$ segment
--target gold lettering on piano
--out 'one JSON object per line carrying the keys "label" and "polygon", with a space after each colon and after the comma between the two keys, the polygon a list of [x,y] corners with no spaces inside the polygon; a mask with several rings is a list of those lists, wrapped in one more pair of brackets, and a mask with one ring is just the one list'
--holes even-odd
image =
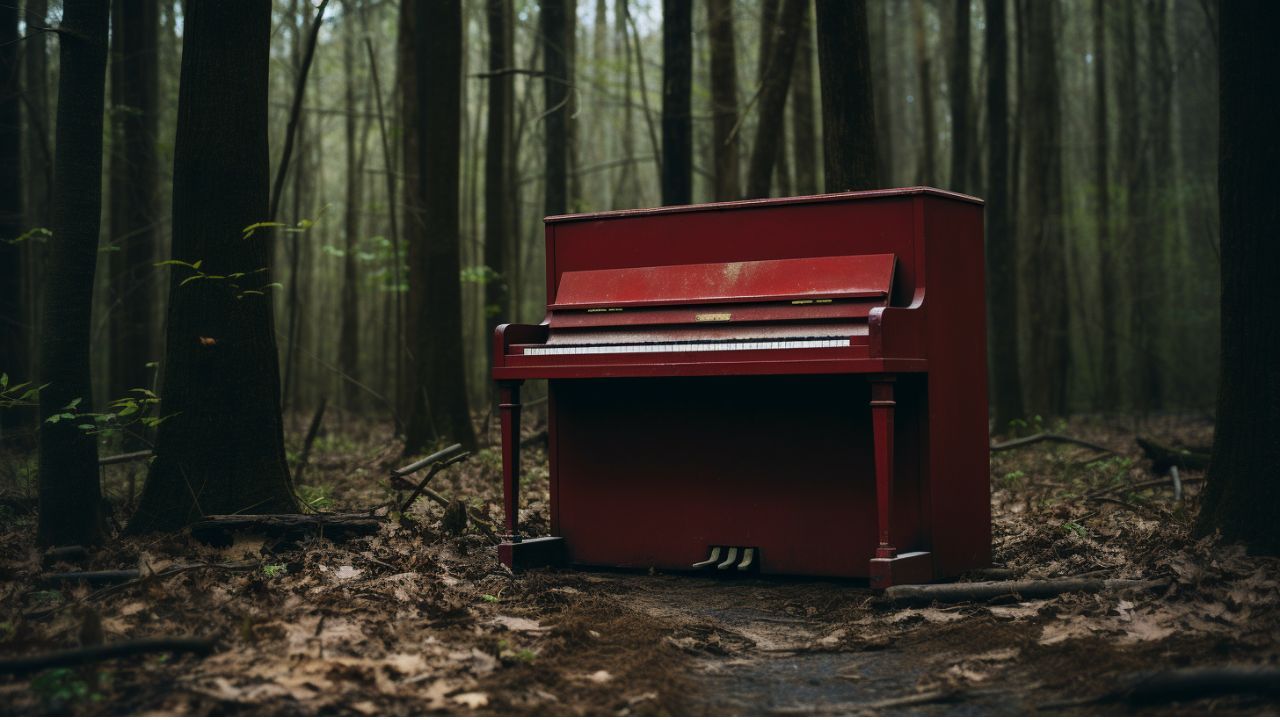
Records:
{"label": "gold lettering on piano", "polygon": [[832,300],[830,299],[819,299],[821,300],[817,300],[814,302],[821,304],[828,304],[832,302]]}
{"label": "gold lettering on piano", "polygon": [[804,305],[811,304],[815,301],[811,300],[792,300],[791,303],[793,305]]}
{"label": "gold lettering on piano", "polygon": [[613,308],[590,308],[585,311],[589,313],[608,312],[622,312],[624,308],[617,307]]}
{"label": "gold lettering on piano", "polygon": [[695,316],[695,322],[725,322],[731,320],[731,313],[697,313]]}

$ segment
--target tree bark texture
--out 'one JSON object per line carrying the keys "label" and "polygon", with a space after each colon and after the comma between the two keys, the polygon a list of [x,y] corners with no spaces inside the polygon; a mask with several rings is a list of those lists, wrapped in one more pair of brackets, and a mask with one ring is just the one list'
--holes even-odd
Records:
{"label": "tree bark texture", "polygon": [[793,152],[795,185],[794,190],[797,195],[810,195],[818,192],[817,138],[813,89],[813,68],[814,46],[813,42],[812,13],[809,3],[805,3],[802,12],[799,41],[793,69],[792,86]]}
{"label": "tree bark texture", "polygon": [[461,0],[414,0],[414,80],[419,111],[410,131],[416,133],[419,176],[420,241],[409,245],[410,293],[407,311],[410,319],[410,347],[413,354],[412,401],[406,429],[406,453],[415,453],[441,441],[456,442],[473,449],[476,443],[468,406],[462,352],[459,203],[460,182],[462,11]]}
{"label": "tree bark texture", "polygon": [[[92,401],[90,366],[90,328],[92,295],[100,228],[104,101],[109,17],[107,4],[96,0],[66,0],[59,37],[59,73],[54,192],[49,261],[41,341],[41,381],[48,384],[40,394],[39,418],[49,418],[76,401],[76,412],[90,412]],[[79,428],[78,420],[64,420],[54,423],[40,422],[39,454],[40,502],[37,541],[39,545],[93,545],[102,538],[101,497],[98,477],[96,439]]]}
{"label": "tree bark texture", "polygon": [[971,131],[969,126],[970,100],[970,8],[971,0],[954,0],[954,44],[950,72],[949,92],[951,123],[951,172],[950,189],[961,192],[968,192],[971,174],[970,159]]}
{"label": "tree bark texture", "polygon": [[355,67],[356,47],[356,18],[355,3],[350,0],[343,0],[343,46],[342,51],[345,79],[345,116],[344,121],[346,160],[344,232],[345,237],[342,280],[338,369],[343,373],[343,406],[352,412],[360,409],[361,391],[357,384],[359,380],[359,282],[356,259],[360,234],[361,186],[362,171],[357,156],[357,116]]}
{"label": "tree bark texture", "polygon": [[990,321],[991,375],[994,427],[998,433],[1007,429],[1011,421],[1025,417],[1020,374],[1018,330],[1019,281],[1017,240],[1010,223],[1009,194],[1009,144],[1008,41],[1006,18],[1006,0],[986,0],[986,39],[989,68],[987,79],[987,112],[989,132],[986,204],[988,303]]}
{"label": "tree bark texture", "polygon": [[762,79],[759,104],[759,117],[748,170],[747,197],[756,198],[768,196],[777,158],[784,146],[783,127],[785,107],[799,36],[801,15],[806,0],[783,0],[767,63],[767,69]]}
{"label": "tree bark texture", "polygon": [[934,88],[932,74],[932,61],[928,48],[924,4],[924,0],[912,0],[912,21],[914,32],[914,47],[917,66],[917,105],[920,110],[921,139],[918,178],[920,184],[932,186],[937,183],[936,166],[936,132],[933,107]]}
{"label": "tree bark texture", "polygon": [[[153,360],[152,316],[155,304],[154,269],[160,215],[156,151],[158,100],[158,55],[159,9],[156,0],[116,0],[112,9],[112,57],[111,70],[113,135],[110,174],[110,241],[114,249],[110,257],[110,383],[108,397],[118,398],[137,388],[152,388],[154,372],[146,365]],[[126,449],[141,449],[142,442],[131,434],[125,438]]]}
{"label": "tree bark texture", "polygon": [[851,0],[847,2],[816,2],[816,9],[820,80],[822,97],[823,147],[826,192],[873,189],[878,185],[881,173],[878,163],[876,124],[868,43],[866,0]]}
{"label": "tree bark texture", "polygon": [[570,0],[541,0],[540,26],[543,49],[545,115],[543,119],[545,136],[545,165],[544,212],[548,215],[564,214],[567,208],[567,145],[568,141],[566,113],[569,85],[566,34],[566,3]]}
{"label": "tree bark texture", "polygon": [[718,201],[735,200],[740,198],[739,148],[737,128],[738,120],[737,74],[732,0],[707,0],[712,116],[712,135],[714,166],[713,175],[713,199]]}
{"label": "tree bark texture", "polygon": [[1057,62],[1056,21],[1058,6],[1057,0],[1044,0],[1027,3],[1028,76],[1023,117],[1029,167],[1025,206],[1028,278],[1031,290],[1028,306],[1031,314],[1029,343],[1031,362],[1028,382],[1031,395],[1028,411],[1048,417],[1060,416],[1066,411],[1067,383],[1066,379],[1069,355],[1065,257],[1066,249],[1063,221],[1062,155],[1062,131],[1060,105],[1060,82]]}
{"label": "tree bark texture", "polygon": [[172,260],[199,265],[198,270],[179,265],[171,267],[160,410],[155,456],[137,511],[128,528],[134,532],[173,530],[210,514],[290,512],[296,510],[283,443],[279,370],[272,309],[270,229],[246,230],[269,218],[268,81],[271,5],[269,0],[189,0],[184,3],[184,36],[173,173]]}
{"label": "tree bark texture", "polygon": [[663,48],[662,165],[662,205],[679,205],[692,203],[692,125],[691,104],[693,59],[692,54],[692,19],[693,3],[686,0],[663,0]]}
{"label": "tree bark texture", "polygon": [[[505,270],[514,263],[513,209],[509,205],[509,184],[512,174],[509,140],[511,132],[513,81],[511,74],[498,72],[511,66],[513,59],[513,15],[512,0],[487,0],[487,13],[489,40],[489,70],[492,75],[488,80],[487,129],[484,173],[485,231],[484,260],[487,268],[484,301],[485,327],[490,336],[498,323],[513,320],[510,299],[511,287]],[[492,354],[485,351],[486,367],[492,363]]]}
{"label": "tree bark texture", "polygon": [[1274,142],[1275,129],[1280,126],[1280,46],[1274,40],[1274,29],[1280,21],[1280,5],[1263,0],[1221,3],[1219,22],[1219,192],[1221,241],[1221,368],[1215,437],[1199,521],[1201,531],[1221,530],[1224,540],[1247,542],[1254,551],[1269,554],[1280,552],[1280,484],[1275,480],[1280,461],[1280,349],[1280,283],[1275,282],[1275,269],[1280,266],[1280,206],[1274,199],[1274,174],[1280,163],[1280,146]]}
{"label": "tree bark texture", "polygon": [[1115,410],[1119,399],[1122,377],[1119,371],[1121,339],[1117,332],[1118,293],[1122,283],[1119,271],[1120,256],[1116,251],[1111,224],[1110,136],[1108,78],[1108,59],[1106,13],[1107,0],[1095,0],[1093,12],[1095,105],[1094,110],[1096,210],[1100,294],[1101,306],[1104,310],[1101,314],[1102,371],[1099,385],[1100,393],[1099,404],[1104,409]]}
{"label": "tree bark texture", "polygon": [[[24,250],[22,244],[14,242],[23,232],[22,124],[21,111],[22,90],[19,83],[19,57],[21,49],[18,32],[18,12],[16,4],[9,3],[0,8],[0,373],[7,373],[14,384],[29,380],[28,336],[30,329],[24,298]],[[0,409],[0,442],[10,444],[20,440],[29,424],[22,409]]]}

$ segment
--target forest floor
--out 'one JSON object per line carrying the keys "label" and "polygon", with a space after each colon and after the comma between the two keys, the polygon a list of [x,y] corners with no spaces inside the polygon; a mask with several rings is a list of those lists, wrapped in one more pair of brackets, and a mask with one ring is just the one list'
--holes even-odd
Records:
{"label": "forest floor", "polygon": [[[216,650],[205,657],[154,654],[26,675],[0,675],[0,708],[10,713],[167,714],[917,714],[1277,714],[1280,700],[1239,693],[1180,700],[1167,692],[1135,693],[1135,682],[1153,672],[1206,666],[1280,666],[1280,561],[1191,536],[1200,475],[1182,473],[1188,496],[1179,502],[1150,470],[1125,423],[1078,418],[1061,431],[1119,450],[1119,457],[1067,445],[1038,444],[993,455],[994,560],[1016,578],[1094,575],[1158,581],[1146,588],[1067,594],[1050,599],[903,607],[887,605],[862,583],[688,574],[547,570],[511,576],[475,529],[445,533],[442,507],[422,498],[404,515],[391,511],[377,534],[343,542],[315,539],[287,543],[243,535],[221,549],[182,535],[116,539],[79,562],[49,565],[33,547],[34,517],[16,497],[31,490],[10,468],[0,487],[7,496],[0,534],[0,659],[158,635],[213,637]],[[386,479],[402,461],[387,427],[352,424],[320,435],[299,492],[317,510],[396,508],[407,492]],[[437,476],[432,487],[496,521],[500,516],[500,456],[490,448]],[[544,435],[533,432],[525,459],[529,484],[523,521],[532,535],[547,528]],[[107,589],[41,582],[47,571],[140,568],[139,580]],[[117,522],[127,517],[142,466],[108,467],[104,478]],[[1147,422],[1142,433],[1173,442],[1204,444],[1212,429],[1199,421]],[[288,447],[299,448],[307,418],[295,418]]]}

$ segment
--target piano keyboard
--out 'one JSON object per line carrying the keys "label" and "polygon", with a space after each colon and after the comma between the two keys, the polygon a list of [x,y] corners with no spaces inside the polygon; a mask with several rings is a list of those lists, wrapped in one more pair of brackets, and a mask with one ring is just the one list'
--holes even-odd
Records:
{"label": "piano keyboard", "polygon": [[548,346],[524,349],[524,355],[576,355],[630,353],[702,352],[711,351],[772,350],[847,347],[851,345],[848,338],[820,339],[696,342],[564,346]]}

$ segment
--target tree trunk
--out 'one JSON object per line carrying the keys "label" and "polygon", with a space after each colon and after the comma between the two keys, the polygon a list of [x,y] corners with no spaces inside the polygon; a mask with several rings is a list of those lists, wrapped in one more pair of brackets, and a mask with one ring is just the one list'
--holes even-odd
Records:
{"label": "tree trunk", "polygon": [[1029,277],[1031,292],[1029,303],[1031,315],[1029,346],[1034,360],[1028,377],[1032,403],[1028,411],[1048,417],[1061,416],[1066,410],[1068,353],[1065,242],[1063,215],[1060,90],[1057,62],[1057,1],[1038,0],[1027,4],[1028,78],[1024,115],[1027,157],[1035,162],[1035,180],[1028,183],[1026,205]]}
{"label": "tree trunk", "polygon": [[877,181],[888,186],[893,186],[894,154],[894,116],[890,90],[892,77],[890,69],[893,65],[891,54],[891,34],[889,16],[891,3],[885,0],[878,3],[874,35],[869,31],[869,54],[876,121],[878,150],[877,159],[881,174]]}
{"label": "tree trunk", "polygon": [[763,78],[759,106],[759,118],[748,171],[747,197],[755,198],[768,196],[778,154],[786,143],[782,135],[785,103],[789,88],[792,69],[798,43],[801,15],[806,0],[784,0],[769,53],[766,73]]}
{"label": "tree trunk", "polygon": [[969,127],[970,97],[970,0],[954,0],[954,41],[949,86],[952,143],[951,148],[951,174],[950,189],[968,193],[971,175],[970,154],[971,131]]}
{"label": "tree trunk", "polygon": [[[184,34],[173,175],[173,260],[194,266],[174,265],[171,271],[159,425],[154,459],[138,508],[128,528],[132,532],[175,530],[208,514],[295,512],[296,507],[283,445],[280,378],[272,311],[270,231],[247,229],[269,217],[268,95],[271,5],[267,0],[231,4],[216,0],[188,0],[184,4]],[[237,273],[245,273],[237,279],[216,279]]]}
{"label": "tree trunk", "polygon": [[817,2],[816,7],[820,83],[822,94],[823,146],[826,192],[874,189],[879,183],[876,119],[873,98],[865,0],[846,2]]}
{"label": "tree trunk", "polygon": [[[26,0],[25,17],[28,30],[26,39],[14,46],[22,50],[25,80],[21,105],[25,110],[25,131],[23,137],[26,176],[23,185],[26,190],[24,228],[48,228],[51,223],[50,205],[53,192],[53,154],[51,146],[51,126],[47,45],[51,33],[41,32],[31,33],[30,28],[47,27],[47,0]],[[9,370],[12,377],[25,379],[34,376],[38,367],[37,354],[45,294],[44,279],[46,267],[47,245],[40,242],[27,242],[21,249],[26,275],[22,294],[26,307],[22,320],[28,329],[24,339],[24,360],[27,364],[17,370]],[[30,445],[34,446],[36,433],[34,408],[21,408],[8,420],[0,419],[0,432],[12,422],[20,427]]]}
{"label": "tree trunk", "polygon": [[1099,248],[1101,325],[1100,330],[1103,356],[1099,404],[1102,409],[1111,410],[1116,409],[1120,394],[1119,351],[1121,340],[1117,333],[1116,320],[1118,308],[1118,293],[1122,283],[1119,271],[1119,256],[1114,245],[1111,223],[1111,186],[1109,170],[1110,154],[1109,131],[1109,104],[1107,62],[1106,0],[1095,0],[1093,17],[1095,106],[1094,110],[1095,162],[1097,205],[1097,239]]}
{"label": "tree trunk", "polygon": [[1143,243],[1139,237],[1145,224],[1143,187],[1149,179],[1141,177],[1142,150],[1139,77],[1140,73],[1135,2],[1120,4],[1121,71],[1117,75],[1118,159],[1118,177],[1122,200],[1121,211],[1122,227],[1119,239],[1119,270],[1129,290],[1127,302],[1118,308],[1120,326],[1117,333],[1125,351],[1113,371],[1123,379],[1122,389],[1132,410],[1140,410],[1147,406],[1136,341],[1143,321],[1138,299],[1143,289],[1133,287],[1142,264],[1146,262],[1141,249]]}
{"label": "tree trunk", "polygon": [[817,156],[817,144],[813,90],[813,33],[811,20],[812,14],[809,3],[805,3],[802,13],[799,43],[793,69],[792,88],[793,145],[795,184],[795,194],[800,195],[810,195],[818,192]]}
{"label": "tree trunk", "polygon": [[545,115],[543,120],[545,136],[545,166],[544,211],[546,215],[564,214],[567,208],[567,134],[566,111],[569,77],[566,41],[566,0],[542,0],[540,17],[541,41],[543,46]]}
{"label": "tree trunk", "polygon": [[1149,135],[1142,205],[1146,219],[1140,230],[1143,257],[1140,280],[1141,333],[1138,338],[1141,357],[1141,376],[1148,410],[1163,410],[1168,383],[1164,374],[1174,346],[1168,341],[1171,328],[1170,303],[1174,295],[1169,279],[1171,269],[1169,259],[1177,242],[1173,193],[1178,184],[1173,178],[1172,116],[1173,66],[1167,39],[1168,4],[1163,0],[1149,0],[1147,7],[1147,107]]}
{"label": "tree trunk", "polygon": [[989,68],[987,79],[987,111],[989,132],[988,177],[986,203],[988,306],[990,319],[991,383],[994,405],[992,415],[997,433],[1007,429],[1011,421],[1024,418],[1019,361],[1018,325],[1019,291],[1016,235],[1011,231],[1009,204],[1008,44],[1005,0],[986,0],[986,39]]}
{"label": "tree trunk", "polygon": [[[77,413],[91,412],[90,335],[91,308],[100,226],[104,99],[109,17],[107,4],[96,0],[65,0],[61,25],[54,193],[47,290],[49,301],[45,304],[41,342],[42,382],[48,384],[40,393],[39,418],[49,418],[73,404]],[[102,539],[101,496],[98,478],[96,438],[80,428],[78,419],[65,419],[55,423],[40,422],[38,545],[94,544]]]}
{"label": "tree trunk", "polygon": [[[22,125],[20,109],[22,93],[19,83],[18,60],[21,49],[18,32],[18,12],[16,4],[9,3],[0,8],[0,372],[8,375],[14,384],[30,380],[29,374],[27,302],[24,298],[24,244],[12,242],[23,233]],[[18,443],[29,424],[27,413],[20,408],[0,409],[0,441],[6,445]]]}
{"label": "tree trunk", "polygon": [[[512,254],[513,220],[508,184],[513,176],[508,142],[511,130],[513,75],[499,72],[509,67],[514,56],[512,44],[513,8],[511,0],[487,0],[487,10],[489,41],[489,71],[494,74],[488,79],[487,132],[485,158],[485,233],[484,262],[488,270],[485,279],[485,327],[490,337],[498,323],[513,320],[510,299],[511,288],[505,271],[516,260]],[[493,353],[485,352],[486,368],[491,366]]]}
{"label": "tree trunk", "polygon": [[[419,113],[410,131],[417,134],[417,162],[420,172],[417,203],[421,208],[421,241],[409,246],[411,347],[414,354],[412,403],[406,430],[406,453],[417,453],[438,442],[456,442],[471,449],[477,445],[468,407],[462,351],[459,208],[459,155],[461,128],[461,81],[462,15],[461,0],[416,0],[413,5],[414,50],[414,81]],[[561,202],[563,198],[564,168],[561,164]]]}
{"label": "tree trunk", "polygon": [[[110,173],[110,240],[115,250],[110,253],[110,311],[111,325],[109,398],[120,398],[136,388],[151,388],[153,374],[147,364],[153,360],[152,320],[155,298],[153,279],[159,217],[158,172],[155,148],[158,123],[158,4],[153,0],[116,0],[112,10],[112,76],[113,134]],[[130,434],[125,437],[125,450],[142,449],[143,438]]]}
{"label": "tree trunk", "polygon": [[931,186],[936,184],[936,130],[934,124],[933,99],[934,91],[932,79],[932,62],[928,51],[923,0],[912,0],[912,20],[914,32],[914,46],[918,78],[917,97],[920,114],[922,143],[918,179],[919,184]]}
{"label": "tree trunk", "polygon": [[360,406],[359,371],[359,307],[358,280],[356,256],[360,231],[360,181],[362,174],[357,158],[357,118],[355,66],[356,44],[355,9],[353,0],[343,0],[343,60],[345,80],[345,96],[346,204],[344,220],[345,241],[344,245],[338,366],[343,374],[343,406],[350,411],[358,411]]}
{"label": "tree trunk", "polygon": [[732,0],[707,0],[710,53],[710,75],[712,114],[712,135],[714,166],[713,199],[718,201],[737,200],[740,196],[739,157],[737,125],[738,121],[738,107],[733,6]]}
{"label": "tree trunk", "polygon": [[663,0],[663,24],[662,28],[663,50],[662,165],[662,205],[682,205],[692,203],[692,122],[691,109],[692,77],[692,15],[693,3],[688,0]]}
{"label": "tree trunk", "polygon": [[1280,78],[1274,71],[1280,64],[1280,47],[1272,36],[1280,18],[1280,6],[1264,0],[1221,3],[1219,21],[1219,192],[1221,243],[1221,365],[1215,438],[1199,520],[1200,531],[1221,530],[1224,540],[1247,542],[1255,553],[1280,554],[1280,485],[1274,476],[1280,463],[1280,368],[1274,360],[1280,353],[1280,285],[1273,274],[1280,265],[1280,245],[1276,236],[1280,221],[1280,206],[1274,199],[1274,172],[1280,164],[1280,147],[1274,141],[1275,128],[1280,125]]}

